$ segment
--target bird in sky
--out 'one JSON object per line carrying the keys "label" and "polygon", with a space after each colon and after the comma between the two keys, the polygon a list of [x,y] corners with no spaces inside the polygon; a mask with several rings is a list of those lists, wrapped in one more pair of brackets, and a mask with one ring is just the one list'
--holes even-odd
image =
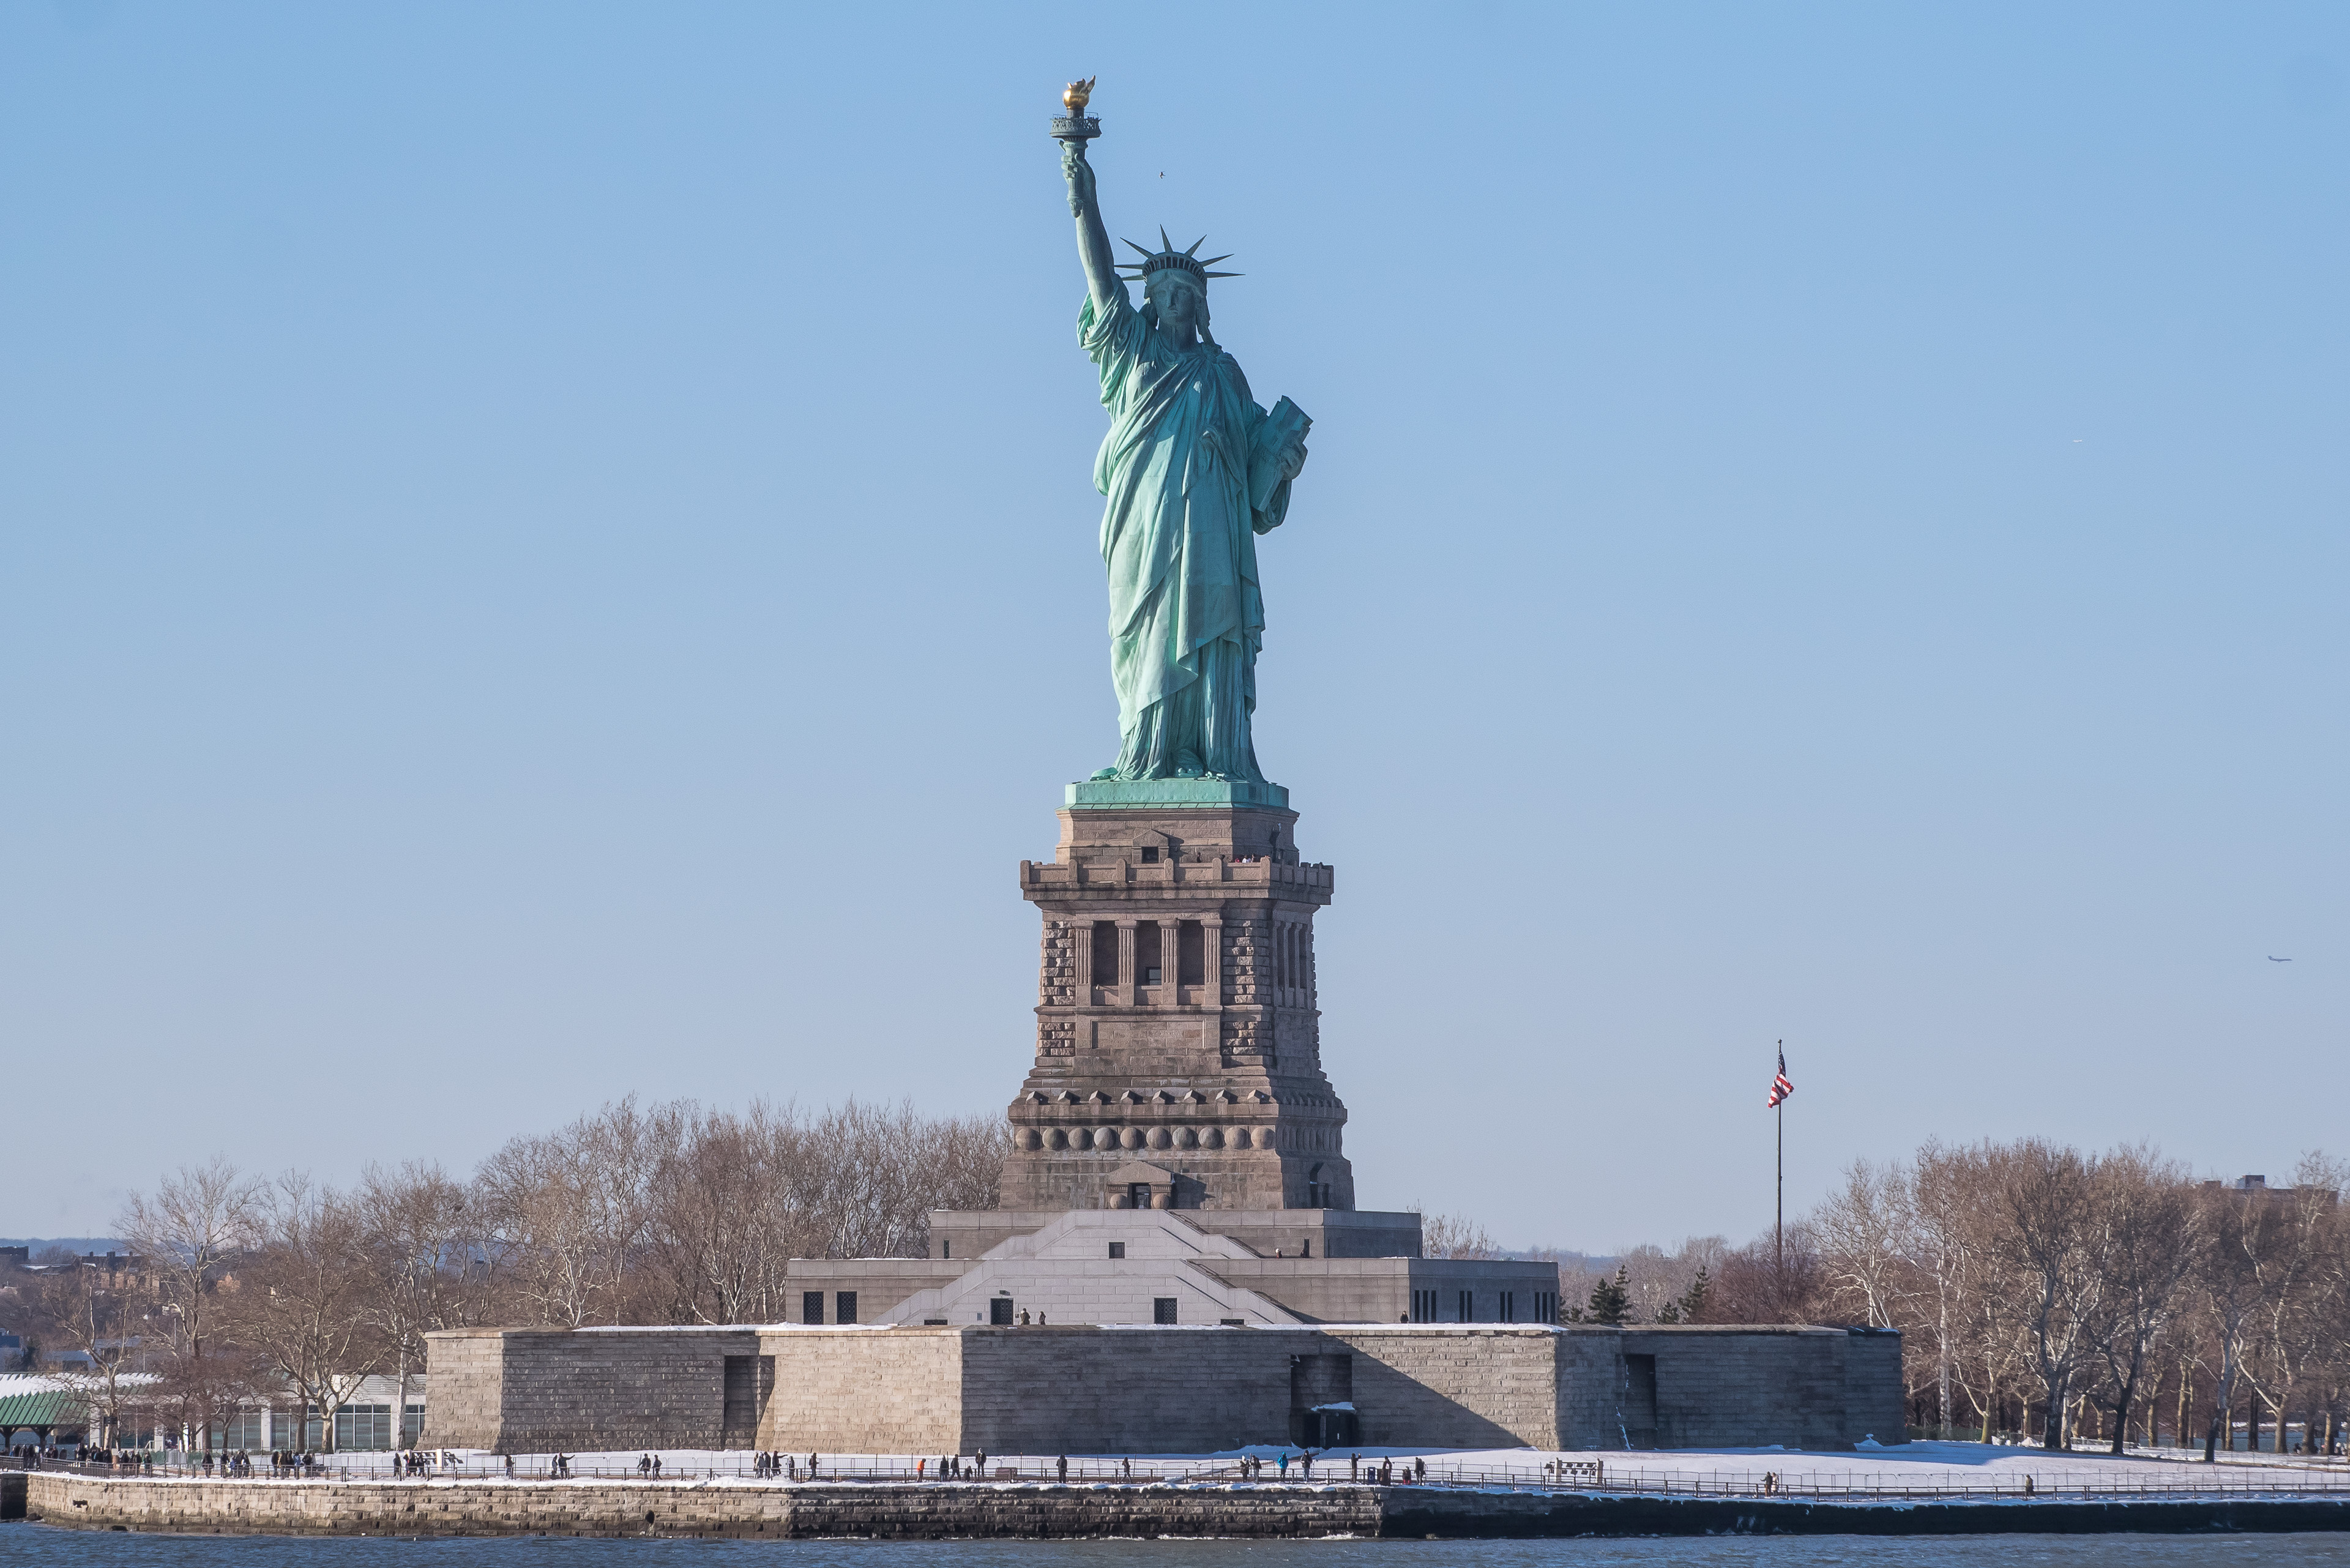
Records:
{"label": "bird in sky", "polygon": [[2294,961],[2290,958],[2280,958],[2273,955],[2268,955],[2270,962],[2288,962]]}

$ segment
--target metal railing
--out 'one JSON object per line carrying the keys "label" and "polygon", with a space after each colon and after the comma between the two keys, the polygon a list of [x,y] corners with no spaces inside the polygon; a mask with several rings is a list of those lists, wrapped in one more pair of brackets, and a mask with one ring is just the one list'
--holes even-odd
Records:
{"label": "metal railing", "polygon": [[804,1455],[764,1475],[754,1453],[731,1450],[695,1455],[681,1464],[665,1461],[658,1475],[600,1454],[592,1464],[558,1454],[477,1455],[412,1476],[351,1462],[353,1455],[318,1455],[311,1468],[272,1469],[264,1459],[244,1476],[179,1462],[170,1451],[154,1465],[111,1466],[72,1460],[0,1460],[0,1468],[38,1469],[107,1479],[214,1480],[263,1485],[297,1480],[393,1484],[456,1480],[581,1481],[702,1485],[717,1480],[779,1485],[855,1484],[1269,1487],[1388,1486],[1571,1495],[1633,1495],[1815,1501],[2141,1498],[2269,1495],[2350,1497],[2350,1475],[2341,1468],[2277,1464],[2219,1466],[2141,1459],[2142,1474],[2104,1469],[2018,1470],[1955,1476],[1874,1471],[1690,1470],[1627,1467],[1619,1461],[1550,1460],[1529,1466],[1478,1466],[1427,1456],[1424,1477],[1416,1459],[1392,1459],[1393,1480],[1381,1483],[1378,1460],[1318,1454],[1310,1472],[1294,1458],[1286,1474],[1268,1459],[1253,1474],[1237,1459],[1069,1459],[1066,1465],[1035,1456],[988,1459],[983,1470],[965,1458],[958,1473],[941,1476],[936,1461],[820,1455],[812,1475]]}

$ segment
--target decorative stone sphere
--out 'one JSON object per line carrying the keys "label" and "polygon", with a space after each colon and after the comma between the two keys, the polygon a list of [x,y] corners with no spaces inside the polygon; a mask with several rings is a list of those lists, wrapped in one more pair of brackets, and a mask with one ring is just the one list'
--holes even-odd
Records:
{"label": "decorative stone sphere", "polygon": [[1159,1126],[1149,1130],[1147,1140],[1152,1149],[1165,1149],[1172,1147],[1172,1139],[1169,1129]]}
{"label": "decorative stone sphere", "polygon": [[1152,1196],[1152,1208],[1159,1210],[1172,1209],[1173,1194],[1171,1189],[1156,1192]]}
{"label": "decorative stone sphere", "polygon": [[1200,1137],[1196,1129],[1188,1127],[1181,1129],[1176,1139],[1176,1146],[1182,1148],[1189,1149],[1199,1147]]}
{"label": "decorative stone sphere", "polygon": [[1225,1136],[1222,1128],[1209,1127],[1201,1136],[1201,1147],[1211,1149],[1216,1149],[1224,1147]]}
{"label": "decorative stone sphere", "polygon": [[1124,1131],[1122,1142],[1127,1149],[1140,1149],[1144,1145],[1144,1136],[1141,1129],[1128,1126]]}
{"label": "decorative stone sphere", "polygon": [[1114,1209],[1122,1210],[1129,1208],[1131,1203],[1130,1196],[1124,1192],[1119,1192],[1113,1195],[1110,1199],[1110,1207]]}
{"label": "decorative stone sphere", "polygon": [[1095,1146],[1097,1150],[1106,1151],[1118,1149],[1120,1146],[1119,1129],[1113,1127],[1103,1127],[1095,1134]]}
{"label": "decorative stone sphere", "polygon": [[1244,1127],[1232,1128],[1228,1136],[1229,1147],[1238,1149],[1244,1149],[1251,1147],[1251,1139],[1250,1129]]}
{"label": "decorative stone sphere", "polygon": [[1066,1148],[1069,1142],[1069,1135],[1065,1129],[1055,1128],[1050,1131],[1046,1141],[1049,1147],[1057,1150]]}
{"label": "decorative stone sphere", "polygon": [[1023,1129],[1019,1136],[1019,1146],[1025,1150],[1036,1150],[1043,1147],[1044,1139],[1038,1129],[1031,1127]]}

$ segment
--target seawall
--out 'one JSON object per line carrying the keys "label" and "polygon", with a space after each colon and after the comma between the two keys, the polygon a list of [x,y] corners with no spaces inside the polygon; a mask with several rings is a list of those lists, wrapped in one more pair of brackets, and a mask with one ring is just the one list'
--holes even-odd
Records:
{"label": "seawall", "polygon": [[2350,1531],[2350,1500],[2282,1497],[1837,1503],[1318,1484],[789,1483],[409,1481],[405,1482],[145,1480],[36,1472],[1,1478],[0,1501],[22,1498],[26,1517],[68,1528],[200,1534],[738,1538],[1032,1539],[1176,1536],[1477,1538],[1745,1534],[1873,1535]]}

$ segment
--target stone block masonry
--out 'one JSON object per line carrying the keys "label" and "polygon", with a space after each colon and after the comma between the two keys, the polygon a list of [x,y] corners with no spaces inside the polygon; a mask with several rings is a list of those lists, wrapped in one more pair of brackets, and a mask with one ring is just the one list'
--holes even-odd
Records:
{"label": "stone block masonry", "polygon": [[26,1517],[65,1528],[196,1534],[796,1539],[854,1538],[897,1540],[1379,1537],[1421,1539],[1765,1534],[1890,1536],[2022,1533],[2324,1532],[2350,1531],[2350,1503],[2324,1498],[1856,1503],[1481,1490],[1347,1484],[1134,1485],[823,1483],[206,1481],[102,1479],[54,1472],[6,1477],[0,1499],[26,1501]]}
{"label": "stone block masonry", "polygon": [[[1597,1449],[1771,1445],[1842,1450],[1866,1436],[1898,1442],[1901,1392],[1898,1334],[1822,1328],[1610,1328],[1493,1324],[1274,1327],[922,1326],[543,1331],[467,1330],[427,1336],[433,1395],[423,1444],[525,1452],[702,1447],[877,1453],[1036,1452],[1201,1453],[1299,1439],[1296,1367],[1302,1358],[1340,1358],[1351,1381],[1357,1442],[1376,1447]],[[763,1357],[773,1373],[757,1409],[725,1410],[728,1358]]]}
{"label": "stone block masonry", "polygon": [[428,1364],[446,1365],[458,1384],[447,1396],[436,1387],[428,1409],[426,1444],[514,1452],[753,1446],[724,1431],[726,1358],[761,1355],[761,1334],[755,1328],[666,1328],[639,1330],[454,1330],[429,1335]]}

